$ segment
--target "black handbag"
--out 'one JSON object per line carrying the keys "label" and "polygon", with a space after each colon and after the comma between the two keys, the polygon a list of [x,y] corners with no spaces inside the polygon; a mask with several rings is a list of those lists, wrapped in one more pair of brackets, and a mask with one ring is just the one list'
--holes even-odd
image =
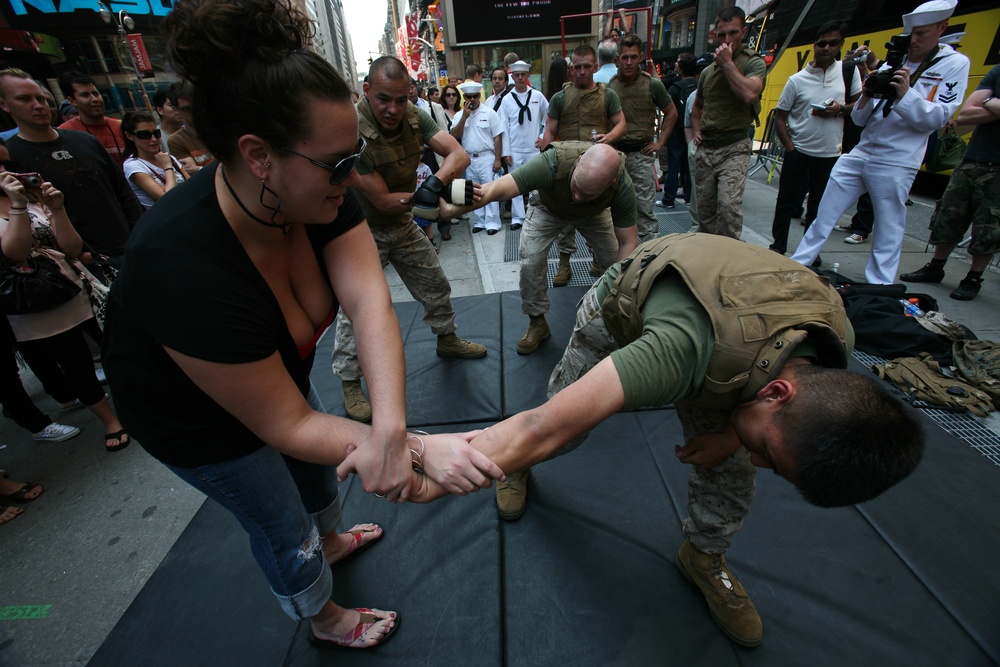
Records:
{"label": "black handbag", "polygon": [[81,287],[64,275],[54,260],[41,254],[33,253],[20,265],[3,260],[2,275],[0,279],[0,312],[7,314],[32,314],[50,310],[69,301],[81,292]]}

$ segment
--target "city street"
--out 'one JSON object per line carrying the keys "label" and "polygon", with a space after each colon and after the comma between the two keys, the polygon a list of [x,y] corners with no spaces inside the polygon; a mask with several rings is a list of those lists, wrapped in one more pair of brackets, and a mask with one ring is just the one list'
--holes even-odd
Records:
{"label": "city street", "polygon": [[[81,427],[82,435],[61,444],[37,444],[10,420],[0,421],[0,465],[18,479],[41,483],[46,489],[38,501],[25,505],[25,513],[0,529],[0,621],[0,665],[86,665],[204,502],[204,497],[146,454],[137,444],[117,454],[104,453],[101,423],[85,409],[62,414],[28,371],[22,370],[22,380],[36,403],[56,421]],[[440,261],[452,284],[452,297],[518,291],[517,241],[506,223],[498,235],[471,234],[469,222],[455,224],[453,240],[441,243]],[[948,264],[944,283],[912,286],[911,290],[935,296],[944,315],[967,326],[981,338],[1000,340],[1000,278],[996,265],[990,268],[981,292],[975,300],[961,303],[947,297],[968,270],[968,256],[960,249]],[[749,181],[743,205],[745,242],[768,245],[778,180],[768,184],[766,170],[760,170]],[[927,228],[935,198],[926,188],[913,192],[900,271],[913,271],[928,261]],[[835,231],[822,252],[824,269],[839,262],[841,274],[861,278],[871,244],[845,245],[844,234]],[[687,209],[679,198],[676,210],[655,209],[666,231],[687,231],[691,225]],[[412,300],[391,269],[387,276],[395,302]],[[589,260],[574,257],[574,285],[588,281]],[[797,244],[803,228],[793,221],[790,248]],[[983,420],[995,433],[1000,434],[996,414],[992,420]],[[212,558],[212,544],[205,544],[204,559]],[[317,359],[316,368],[328,367],[329,359]],[[217,613],[225,614],[225,604],[220,600]]]}

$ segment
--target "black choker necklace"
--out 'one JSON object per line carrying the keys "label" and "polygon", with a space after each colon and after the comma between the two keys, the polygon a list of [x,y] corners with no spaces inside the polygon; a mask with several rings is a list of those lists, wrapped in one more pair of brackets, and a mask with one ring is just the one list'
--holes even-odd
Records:
{"label": "black choker necklace", "polygon": [[266,221],[253,214],[242,202],[229,182],[227,178],[222,165],[220,163],[219,171],[225,184],[235,201],[245,214],[258,223],[265,226],[280,229],[283,235],[287,235],[287,229],[290,223],[286,222],[280,223],[272,221]]}

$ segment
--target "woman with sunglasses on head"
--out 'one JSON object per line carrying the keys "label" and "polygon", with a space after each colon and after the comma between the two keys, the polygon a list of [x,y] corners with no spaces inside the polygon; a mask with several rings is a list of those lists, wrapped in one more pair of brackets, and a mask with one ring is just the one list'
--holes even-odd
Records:
{"label": "woman with sunglasses on head", "polygon": [[441,98],[441,104],[447,114],[449,121],[452,121],[455,115],[462,110],[461,99],[459,92],[456,86],[449,84],[442,89]]}
{"label": "woman with sunglasses on head", "polygon": [[[349,86],[327,61],[306,48],[312,29],[307,17],[283,0],[178,0],[166,21],[168,54],[177,71],[193,84],[192,119],[216,161],[199,171],[182,189],[166,194],[133,231],[121,272],[112,289],[104,343],[105,369],[122,418],[139,443],[180,477],[231,511],[249,534],[253,553],[286,614],[311,621],[310,641],[321,646],[372,647],[388,637],[399,620],[393,611],[342,608],[331,601],[333,565],[383,534],[376,524],[362,524],[338,534],[337,470],[358,472],[365,490],[404,503],[425,483],[415,468],[463,494],[488,485],[503,472],[467,444],[467,435],[411,435],[405,428],[404,365],[401,335],[373,239],[351,187],[359,182],[354,167],[364,147]],[[354,323],[359,357],[369,384],[373,415],[371,426],[325,413],[308,380],[316,345],[341,306]]]}
{"label": "woman with sunglasses on head", "polygon": [[162,151],[161,140],[162,134],[151,115],[145,112],[129,112],[123,117],[122,124],[126,158],[123,166],[125,175],[140,202],[148,209],[166,193],[185,180],[182,165],[168,153]]}

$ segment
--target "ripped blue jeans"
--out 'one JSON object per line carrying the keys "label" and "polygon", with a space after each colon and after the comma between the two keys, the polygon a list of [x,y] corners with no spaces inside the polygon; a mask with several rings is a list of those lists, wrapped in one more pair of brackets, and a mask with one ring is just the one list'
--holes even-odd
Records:
{"label": "ripped blue jeans", "polygon": [[[252,552],[286,614],[298,621],[316,615],[330,598],[332,591],[332,573],[322,553],[320,536],[335,530],[340,518],[336,467],[305,463],[285,456],[272,447],[266,446],[250,454],[234,460],[193,468],[168,467],[182,479],[220,504],[235,516],[249,536]],[[309,404],[323,411],[315,394],[311,390]]]}

